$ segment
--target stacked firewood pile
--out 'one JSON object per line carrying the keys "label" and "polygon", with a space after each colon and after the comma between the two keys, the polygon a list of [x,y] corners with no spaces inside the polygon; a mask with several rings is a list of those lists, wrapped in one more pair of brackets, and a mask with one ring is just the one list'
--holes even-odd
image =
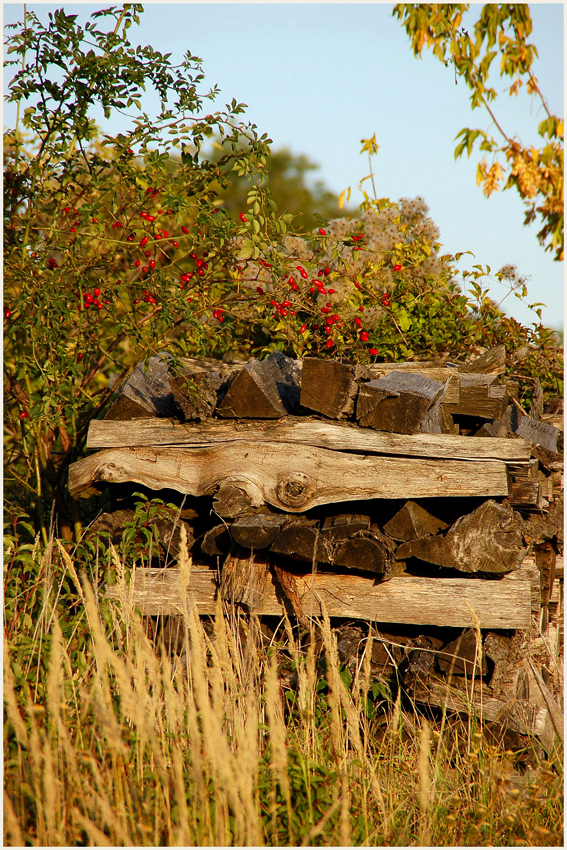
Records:
{"label": "stacked firewood pile", "polygon": [[[375,636],[373,661],[378,672],[400,669],[415,700],[470,711],[466,682],[478,676],[477,697],[485,717],[521,734],[535,733],[549,746],[562,727],[557,699],[562,644],[563,432],[560,399],[546,409],[536,400],[528,415],[518,401],[518,383],[504,379],[505,353],[501,346],[466,364],[419,362],[361,366],[313,358],[295,362],[277,351],[265,360],[234,363],[187,359],[181,373],[173,374],[166,356],[139,365],[118,393],[105,419],[91,422],[87,448],[96,451],[71,467],[69,485],[73,497],[88,496],[110,486],[117,510],[100,516],[92,530],[106,530],[116,542],[133,511],[127,497],[142,487],[153,493],[179,493],[179,510],[158,522],[161,547],[174,566],[137,571],[128,598],[148,617],[179,615],[190,597],[201,614],[214,614],[217,596],[259,615],[281,615],[283,607],[304,627],[325,609],[351,637],[342,643],[356,648],[362,620],[372,621]],[[181,589],[174,558],[179,554],[182,527],[193,560],[189,586]]]}

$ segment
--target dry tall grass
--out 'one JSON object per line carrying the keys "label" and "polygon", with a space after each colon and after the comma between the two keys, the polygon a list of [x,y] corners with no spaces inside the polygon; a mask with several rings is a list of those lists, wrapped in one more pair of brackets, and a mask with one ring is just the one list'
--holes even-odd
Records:
{"label": "dry tall grass", "polygon": [[[325,656],[324,673],[312,639],[305,650],[287,620],[281,625],[298,680],[292,691],[281,682],[282,643],[259,641],[259,622],[224,610],[219,601],[213,629],[205,629],[189,599],[183,615],[185,652],[173,659],[149,640],[140,619],[126,605],[102,606],[86,577],[78,586],[91,640],[82,670],[74,668],[55,608],[58,586],[46,586],[45,611],[40,628],[34,628],[33,640],[51,643],[44,685],[32,688],[23,677],[13,640],[4,641],[5,746],[4,837],[5,845],[58,846],[102,845],[325,846],[562,845],[562,778],[557,760],[540,762],[521,789],[513,779],[515,754],[487,742],[481,723],[426,719],[407,709],[400,698],[372,718],[369,710],[371,636],[367,641],[350,686],[345,685],[329,618],[320,623]],[[71,557],[61,551],[65,568],[78,579]],[[189,583],[190,562],[184,561],[181,581]],[[126,595],[125,566],[118,565]]]}

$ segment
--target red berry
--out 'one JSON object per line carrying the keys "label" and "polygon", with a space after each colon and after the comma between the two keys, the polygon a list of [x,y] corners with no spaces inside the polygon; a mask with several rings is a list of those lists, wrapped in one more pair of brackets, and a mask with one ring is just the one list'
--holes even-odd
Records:
{"label": "red berry", "polygon": [[271,300],[270,302],[271,306],[277,306],[277,301],[275,300]]}
{"label": "red berry", "polygon": [[148,257],[151,256],[151,251],[149,250],[145,252],[144,251],[144,256]]}
{"label": "red berry", "polygon": [[134,153],[132,149],[130,148],[129,147],[128,152],[129,154],[133,154]]}
{"label": "red berry", "polygon": [[140,303],[140,299],[134,299],[133,303],[135,304],[139,304]]}
{"label": "red berry", "polygon": [[304,333],[306,329],[306,324],[302,325],[299,331],[300,333]]}
{"label": "red berry", "polygon": [[[335,292],[336,291],[332,288],[331,288],[327,290],[328,294],[334,294]],[[325,290],[320,290],[323,291]]]}
{"label": "red berry", "polygon": [[158,209],[158,214],[162,214],[163,210],[162,209]]}
{"label": "red berry", "polygon": [[150,260],[149,264],[149,268],[152,270],[155,269],[156,265],[156,264],[155,260]]}
{"label": "red berry", "polygon": [[140,246],[143,247],[148,243],[149,239],[150,238],[146,236],[145,238],[144,236],[140,242]]}
{"label": "red berry", "polygon": [[173,241],[173,247],[178,248],[179,246],[177,241]]}
{"label": "red berry", "polygon": [[97,287],[93,289],[93,293],[95,297],[99,297],[101,295],[101,291],[100,288]]}
{"label": "red berry", "polygon": [[240,218],[241,222],[246,223],[247,221],[247,220],[243,213],[240,213]]}
{"label": "red berry", "polygon": [[258,286],[256,289],[259,294],[263,294],[264,291],[262,287]]}
{"label": "red berry", "polygon": [[359,312],[364,312],[364,308],[365,309],[363,305],[360,305],[358,309]]}
{"label": "red berry", "polygon": [[128,236],[127,239],[128,242],[132,242],[133,241],[133,237],[132,236]]}
{"label": "red berry", "polygon": [[71,233],[75,233],[76,232],[76,228],[75,227],[71,227],[70,230]]}
{"label": "red berry", "polygon": [[9,319],[11,317],[12,313],[12,311],[8,308],[4,308],[4,315],[6,319]]}
{"label": "red berry", "polygon": [[22,419],[29,418],[29,414],[24,410],[22,410],[19,415],[19,418]]}
{"label": "red berry", "polygon": [[326,235],[326,231],[324,229],[320,228],[319,229],[319,234],[322,235]]}
{"label": "red berry", "polygon": [[84,355],[82,354],[84,353],[80,352],[77,355],[77,359],[78,361],[82,360]]}
{"label": "red berry", "polygon": [[298,286],[295,282],[291,284],[291,288],[293,291],[297,291],[298,290]]}
{"label": "red berry", "polygon": [[89,293],[88,292],[84,294],[83,299],[84,297],[84,302],[89,305],[93,303],[93,296]]}
{"label": "red berry", "polygon": [[148,272],[148,268],[145,266],[143,266],[142,269],[142,273],[145,274]]}
{"label": "red berry", "polygon": [[135,261],[135,266],[138,267],[140,266],[141,262],[139,259]]}
{"label": "red berry", "polygon": [[400,271],[402,268],[402,266],[400,265],[394,265],[393,268],[394,271]]}
{"label": "red berry", "polygon": [[92,220],[93,223],[98,223],[98,218],[93,217]]}
{"label": "red berry", "polygon": [[334,344],[333,340],[332,339],[328,339],[326,343],[326,347],[328,348],[332,348]]}
{"label": "red berry", "polygon": [[377,349],[373,348],[369,348],[369,354],[373,355],[374,356],[378,354],[378,353]]}
{"label": "red berry", "polygon": [[360,333],[360,339],[363,343],[364,342],[368,341],[369,337],[368,333],[364,331]]}
{"label": "red berry", "polygon": [[330,307],[326,306],[321,308],[321,312],[325,314],[330,312]]}
{"label": "red berry", "polygon": [[182,226],[182,232],[187,235],[189,234],[189,230],[186,226]]}
{"label": "red berry", "polygon": [[290,276],[288,280],[288,282],[291,286],[292,285],[296,282],[295,281],[294,277]]}
{"label": "red berry", "polygon": [[329,275],[331,270],[329,269],[331,268],[327,267],[324,270],[324,275],[327,276]]}

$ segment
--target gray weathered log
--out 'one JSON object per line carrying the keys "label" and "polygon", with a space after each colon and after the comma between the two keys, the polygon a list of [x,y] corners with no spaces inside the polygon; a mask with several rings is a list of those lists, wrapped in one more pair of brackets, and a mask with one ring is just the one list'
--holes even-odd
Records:
{"label": "gray weathered log", "polygon": [[433,535],[449,527],[447,523],[437,518],[416,502],[409,499],[384,527],[384,531],[395,540],[406,541],[414,540],[427,535]]}
{"label": "gray weathered log", "polygon": [[418,374],[407,372],[392,372],[385,377],[361,385],[357,401],[356,416],[360,426],[385,431],[403,434],[417,434],[425,423],[428,410],[443,394],[444,385]]}
{"label": "gray weathered log", "polygon": [[219,488],[223,495],[222,504],[227,516],[266,504],[294,513],[307,510],[318,505],[365,499],[414,499],[441,496],[505,496],[509,493],[506,466],[502,461],[469,462],[456,460],[384,457],[372,455],[361,456],[305,446],[300,449],[297,445],[254,443],[229,443],[201,449],[159,449],[143,448],[103,451],[72,464],[69,473],[69,488],[73,498],[99,492],[98,483],[137,482],[155,490],[169,488],[195,496],[213,494]]}
{"label": "gray weathered log", "polygon": [[236,442],[281,443],[308,445],[340,451],[420,457],[480,460],[497,459],[527,463],[532,445],[523,439],[500,439],[420,434],[409,436],[363,429],[353,425],[317,421],[303,417],[287,417],[276,422],[222,422],[211,420],[199,423],[182,424],[161,419],[138,420],[126,423],[95,420],[91,422],[88,435],[87,449],[151,447],[163,447],[196,448]]}
{"label": "gray weathered log", "polygon": [[341,419],[351,414],[354,410],[354,401],[359,387],[353,379],[353,367],[333,361],[315,358],[307,358],[303,361],[300,402],[303,407],[318,412],[331,419]]}
{"label": "gray weathered log", "polygon": [[396,557],[402,559],[414,557],[439,566],[453,568],[465,572],[485,572],[498,574],[518,569],[527,551],[523,548],[522,525],[520,518],[513,510],[492,500],[488,500],[471,513],[458,519],[445,534],[432,537],[425,537],[402,544],[397,550]]}
{"label": "gray weathered log", "polygon": [[[313,576],[310,569],[307,574],[295,575],[298,596],[306,616],[321,616],[323,604],[330,616],[369,620],[381,623],[395,623],[467,628],[473,626],[473,611],[483,629],[529,629],[531,624],[530,582],[506,576],[495,580],[484,580],[473,578],[430,578],[405,575],[396,577],[385,583],[376,583],[374,576],[366,577],[353,574],[324,574],[319,570]],[[130,586],[119,584],[105,589],[106,596],[138,608],[147,616],[179,613],[194,599],[199,614],[214,615],[216,608],[216,592],[215,571],[192,569],[186,596],[180,583],[180,570],[173,568],[136,570]],[[281,616],[282,611],[273,583],[269,579],[265,597],[256,614]]]}

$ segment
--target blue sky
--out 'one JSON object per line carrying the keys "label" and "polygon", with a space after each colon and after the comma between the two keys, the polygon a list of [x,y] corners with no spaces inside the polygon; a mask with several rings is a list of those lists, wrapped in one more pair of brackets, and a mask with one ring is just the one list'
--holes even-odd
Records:
{"label": "blue sky", "polygon": [[[523,226],[523,203],[514,189],[485,199],[476,183],[476,158],[454,160],[455,135],[464,127],[480,128],[497,134],[489,116],[479,109],[470,111],[469,91],[461,80],[455,85],[454,72],[429,54],[415,60],[406,33],[392,14],[392,4],[368,3],[273,4],[211,3],[146,3],[140,26],[129,29],[130,40],[171,54],[176,61],[187,49],[204,60],[205,86],[220,86],[219,107],[234,98],[249,105],[244,117],[273,139],[274,148],[288,146],[295,154],[304,153],[321,166],[313,179],[322,179],[337,195],[348,186],[353,186],[352,202],[359,203],[356,185],[367,172],[367,160],[360,156],[360,140],[375,133],[380,149],[374,163],[378,195],[393,198],[423,196],[441,233],[442,254],[471,250],[475,256],[461,259],[462,269],[477,263],[490,266],[493,272],[511,262],[528,278],[529,302],[545,302],[543,321],[553,327],[563,327],[564,269],[536,241],[537,226]],[[564,115],[564,3],[530,4],[534,28],[531,39],[540,53],[533,69],[553,113]],[[545,116],[540,102],[522,93],[515,99],[505,93],[496,102],[496,116],[509,135],[518,137],[523,143],[538,146],[537,125]],[[27,4],[44,21],[48,12],[61,7],[85,21],[90,12],[109,4]],[[507,312],[528,325],[537,318],[512,294],[502,303]],[[23,4],[4,4],[4,24],[23,19]],[[507,290],[493,278],[490,293],[500,302]],[[13,126],[14,109],[4,107],[4,126]],[[468,19],[473,25],[479,6],[472,5]],[[498,91],[502,88],[498,75],[489,81]]]}

